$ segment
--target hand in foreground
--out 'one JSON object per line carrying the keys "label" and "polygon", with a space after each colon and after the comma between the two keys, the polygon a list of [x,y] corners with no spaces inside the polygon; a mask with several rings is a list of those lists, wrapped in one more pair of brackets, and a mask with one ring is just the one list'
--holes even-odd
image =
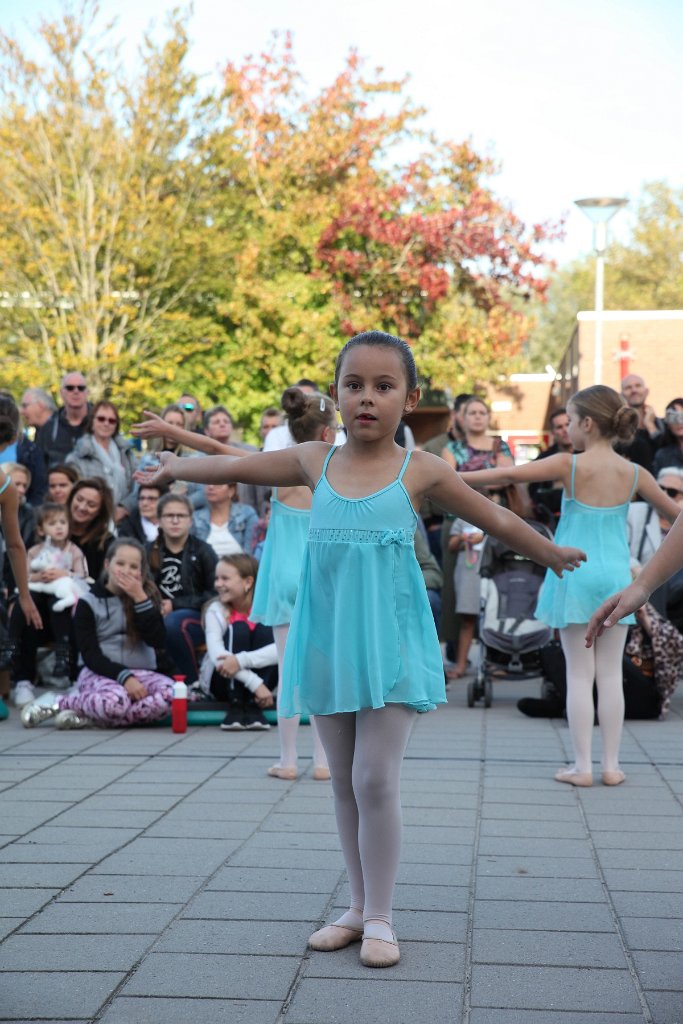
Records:
{"label": "hand in foreground", "polygon": [[254,696],[256,704],[260,707],[272,707],[274,704],[274,700],[272,692],[263,684],[254,691]]}
{"label": "hand in foreground", "polygon": [[144,685],[134,676],[129,676],[124,683],[124,687],[133,702],[136,702],[145,698],[148,694],[148,692]]}
{"label": "hand in foreground", "polygon": [[240,665],[236,656],[231,653],[228,653],[220,658],[218,658],[216,668],[220,675],[227,678],[233,677],[240,669]]}
{"label": "hand in foreground", "polygon": [[131,433],[135,436],[146,440],[164,437],[168,435],[168,424],[161,417],[154,413],[144,409],[143,413],[144,419],[142,422],[133,424],[131,428]]}
{"label": "hand in foreground", "polygon": [[595,612],[588,623],[585,640],[585,647],[590,648],[597,637],[601,636],[605,628],[609,628],[619,622],[622,618],[631,613],[645,604],[649,596],[648,592],[636,581],[623,591],[615,594],[605,600]]}
{"label": "hand in foreground", "polygon": [[30,595],[19,596],[19,604],[26,620],[35,630],[43,630],[43,625],[41,616],[33,600]]}
{"label": "hand in foreground", "polygon": [[159,466],[137,471],[137,477],[141,486],[165,485],[174,482],[173,467],[176,456],[169,452],[163,452],[159,454]]}
{"label": "hand in foreground", "polygon": [[574,569],[580,567],[581,563],[587,561],[587,556],[582,550],[572,547],[561,547],[554,544],[555,549],[553,561],[548,567],[561,579],[564,571],[574,571]]}

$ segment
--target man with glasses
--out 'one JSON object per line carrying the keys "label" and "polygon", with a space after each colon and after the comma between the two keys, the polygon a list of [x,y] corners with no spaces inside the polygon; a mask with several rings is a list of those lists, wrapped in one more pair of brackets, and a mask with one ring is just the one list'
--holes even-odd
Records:
{"label": "man with glasses", "polygon": [[36,443],[43,453],[48,467],[66,462],[66,458],[73,450],[78,440],[84,434],[89,411],[88,386],[81,372],[73,371],[64,375],[61,382],[60,393],[63,403],[39,429],[36,435]]}
{"label": "man with glasses", "polygon": [[621,381],[621,393],[628,405],[638,413],[639,423],[633,441],[627,445],[621,444],[616,446],[617,452],[633,462],[652,472],[654,456],[662,443],[664,434],[664,422],[656,416],[653,407],[647,403],[649,391],[643,378],[635,374],[629,374]]}

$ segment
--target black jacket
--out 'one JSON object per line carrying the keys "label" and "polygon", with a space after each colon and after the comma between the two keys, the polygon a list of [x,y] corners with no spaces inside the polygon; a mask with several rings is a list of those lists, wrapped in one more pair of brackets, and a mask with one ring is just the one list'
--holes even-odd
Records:
{"label": "black jacket", "polygon": [[[127,676],[134,673],[135,668],[159,669],[157,651],[164,648],[166,637],[165,628],[160,610],[149,600],[134,606],[134,617],[137,639],[134,644],[127,635],[124,615],[120,599],[107,590],[105,586],[98,582],[91,587],[90,594],[78,601],[73,621],[74,631],[79,657],[87,668],[99,675],[124,683]],[[111,634],[105,641],[98,633],[98,621],[102,622]]]}
{"label": "black jacket", "polygon": [[[199,610],[209,600],[215,596],[214,584],[217,556],[211,546],[193,535],[189,535],[182,553],[181,568],[182,591],[172,599],[173,610],[184,609]],[[156,582],[159,586],[160,570],[151,569]],[[157,545],[155,544],[146,544],[148,554]],[[163,559],[163,546],[159,547],[159,555]]]}
{"label": "black jacket", "polygon": [[144,531],[139,510],[135,507],[129,514],[119,521],[117,525],[117,534],[119,538],[127,537],[136,539],[145,546],[148,543]]}
{"label": "black jacket", "polygon": [[87,417],[78,426],[74,426],[68,422],[64,408],[59,408],[50,418],[36,433],[35,443],[44,455],[45,462],[48,467],[65,462],[66,458],[73,450],[80,437],[84,435]]}
{"label": "black jacket", "polygon": [[47,470],[43,453],[36,443],[31,441],[23,435],[17,442],[17,462],[27,468],[31,474],[31,483],[26,496],[27,502],[35,507],[41,504],[46,494],[48,483]]}

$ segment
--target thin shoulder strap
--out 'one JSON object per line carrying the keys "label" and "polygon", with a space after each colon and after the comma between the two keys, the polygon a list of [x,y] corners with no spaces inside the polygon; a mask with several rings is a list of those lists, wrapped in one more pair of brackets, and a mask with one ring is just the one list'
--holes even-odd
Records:
{"label": "thin shoulder strap", "polygon": [[0,496],[5,491],[12,481],[9,475],[7,475],[5,481],[0,488]]}
{"label": "thin shoulder strap", "polygon": [[399,482],[402,480],[412,453],[410,450],[406,450],[406,454],[401,468],[397,480]]}
{"label": "thin shoulder strap", "polygon": [[336,450],[336,446],[332,446],[329,451],[324,461],[322,468],[321,476],[325,476],[328,464],[332,456]]}
{"label": "thin shoulder strap", "polygon": [[570,484],[570,498],[575,498],[575,482],[576,460],[577,456],[574,453],[572,456],[572,466]]}
{"label": "thin shoulder strap", "polygon": [[634,475],[632,487],[628,499],[629,503],[631,501],[636,490],[638,481],[639,473],[639,466],[636,462],[634,465]]}

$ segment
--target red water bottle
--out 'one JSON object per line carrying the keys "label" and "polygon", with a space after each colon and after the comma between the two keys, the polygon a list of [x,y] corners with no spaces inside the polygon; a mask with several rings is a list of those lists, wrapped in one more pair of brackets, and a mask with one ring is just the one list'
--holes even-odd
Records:
{"label": "red water bottle", "polygon": [[175,733],[184,733],[187,729],[187,687],[184,674],[174,676],[173,694],[171,714],[172,716],[172,731]]}

